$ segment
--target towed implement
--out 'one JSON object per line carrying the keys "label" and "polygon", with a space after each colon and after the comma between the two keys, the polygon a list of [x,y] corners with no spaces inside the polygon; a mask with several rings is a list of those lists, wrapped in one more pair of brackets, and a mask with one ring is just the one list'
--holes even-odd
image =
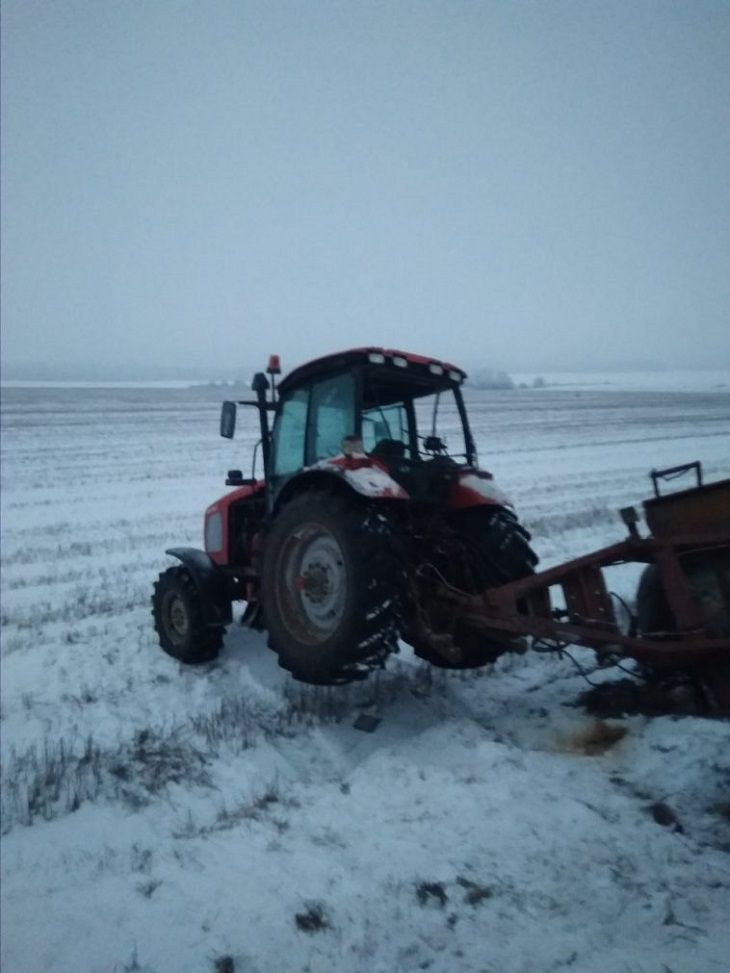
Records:
{"label": "towed implement", "polygon": [[[643,538],[638,530],[639,515],[633,506],[619,511],[629,533],[625,540],[524,578],[469,597],[451,590],[441,592],[485,637],[496,639],[528,634],[541,649],[559,651],[571,644],[593,648],[599,659],[616,660],[632,658],[655,675],[682,673],[700,682],[710,709],[730,713],[730,478],[703,486],[700,462],[651,472],[656,494],[643,503],[645,521],[651,533]],[[619,623],[602,569],[630,562],[645,564],[636,595],[636,612],[631,614],[628,627]],[[697,486],[661,496],[659,480],[695,470]],[[558,590],[565,607],[553,608],[551,591]]]}
{"label": "towed implement", "polygon": [[[730,706],[730,480],[703,486],[699,464],[654,473],[655,497],[643,504],[651,536],[640,537],[634,508],[621,511],[630,535],[622,542],[536,574],[537,558],[508,498],[479,464],[460,387],[466,374],[448,362],[371,346],[334,354],[298,367],[277,385],[278,357],[253,379],[254,400],[222,403],[220,434],[233,439],[240,404],[258,411],[260,436],[249,479],[238,469],[227,472],[230,491],[207,509],[204,523],[205,550],[174,548],[167,551],[181,563],[160,574],[153,596],[153,614],[162,649],[183,663],[200,663],[216,658],[236,600],[246,602],[244,624],[268,631],[268,643],[294,677],[311,683],[340,684],[365,677],[405,640],[431,665],[460,669],[482,666],[508,651],[524,651],[528,635],[542,648],[559,650],[569,644],[588,645],[602,658],[630,657],[653,669],[690,670],[711,687],[719,706]],[[601,569],[630,560],[646,564],[637,595],[637,612],[628,631],[620,629]],[[659,479],[692,468],[697,473],[697,487],[661,497]],[[553,607],[550,590],[561,589],[565,607]],[[254,475],[259,446],[264,476]]]}

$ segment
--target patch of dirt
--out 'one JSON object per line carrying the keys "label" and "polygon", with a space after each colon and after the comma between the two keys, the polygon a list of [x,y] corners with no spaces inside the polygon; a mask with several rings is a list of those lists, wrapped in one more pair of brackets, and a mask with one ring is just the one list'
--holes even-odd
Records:
{"label": "patch of dirt", "polygon": [[460,876],[457,876],[456,881],[464,890],[464,902],[474,907],[493,896],[493,890],[489,887],[470,880]]}
{"label": "patch of dirt", "polygon": [[616,745],[628,732],[627,726],[608,723],[602,720],[594,720],[590,725],[579,730],[563,742],[562,747],[565,751],[590,756],[601,755]]}

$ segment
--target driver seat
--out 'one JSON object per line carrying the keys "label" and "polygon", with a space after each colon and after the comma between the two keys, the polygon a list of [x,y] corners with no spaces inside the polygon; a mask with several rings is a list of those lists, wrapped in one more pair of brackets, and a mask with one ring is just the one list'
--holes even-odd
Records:
{"label": "driver seat", "polygon": [[398,440],[385,438],[377,442],[375,446],[370,452],[370,456],[381,461],[387,465],[400,462],[405,458],[405,451],[406,447],[404,443]]}

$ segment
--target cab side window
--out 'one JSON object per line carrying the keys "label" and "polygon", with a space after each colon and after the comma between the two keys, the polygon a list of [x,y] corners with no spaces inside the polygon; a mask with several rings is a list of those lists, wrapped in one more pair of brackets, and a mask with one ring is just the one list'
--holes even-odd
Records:
{"label": "cab side window", "polygon": [[317,383],[312,387],[307,442],[307,464],[339,455],[342,451],[342,438],[355,434],[355,380],[350,372]]}
{"label": "cab side window", "polygon": [[379,443],[386,441],[395,441],[404,444],[404,451],[406,455],[410,453],[410,446],[407,411],[402,403],[394,403],[383,407],[378,406],[364,411],[362,415],[362,437],[364,451],[369,453],[376,449]]}
{"label": "cab side window", "polygon": [[296,472],[304,466],[304,450],[309,389],[299,389],[281,403],[280,410],[273,432],[273,475],[284,475]]}

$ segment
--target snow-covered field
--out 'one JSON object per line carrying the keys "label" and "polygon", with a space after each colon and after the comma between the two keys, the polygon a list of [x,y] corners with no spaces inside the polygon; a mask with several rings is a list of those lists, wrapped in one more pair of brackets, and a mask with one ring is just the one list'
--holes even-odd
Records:
{"label": "snow-covered field", "polygon": [[[233,626],[217,663],[183,670],[157,648],[149,614],[151,586],[171,545],[200,546],[202,511],[224,488],[225,469],[249,463],[256,427],[254,414],[233,444],[216,436],[221,389],[4,388],[2,414],[2,973],[117,973],[394,971],[676,973],[728,970],[730,951],[730,762],[726,721],[690,717],[611,720],[626,732],[610,747],[575,699],[586,685],[570,660],[528,653],[464,675],[429,669],[405,649],[371,682],[344,689],[309,688],[289,680],[259,635]],[[481,462],[513,498],[545,566],[617,539],[624,533],[615,510],[649,495],[648,469],[702,458],[708,480],[730,476],[730,375],[686,392],[669,380],[646,391],[629,382],[468,394]],[[629,601],[637,571],[627,566],[608,580]],[[672,808],[682,827],[659,825],[649,809],[658,801]],[[362,711],[382,719],[371,735],[352,727]],[[575,658],[591,669],[592,654],[576,650]]]}

